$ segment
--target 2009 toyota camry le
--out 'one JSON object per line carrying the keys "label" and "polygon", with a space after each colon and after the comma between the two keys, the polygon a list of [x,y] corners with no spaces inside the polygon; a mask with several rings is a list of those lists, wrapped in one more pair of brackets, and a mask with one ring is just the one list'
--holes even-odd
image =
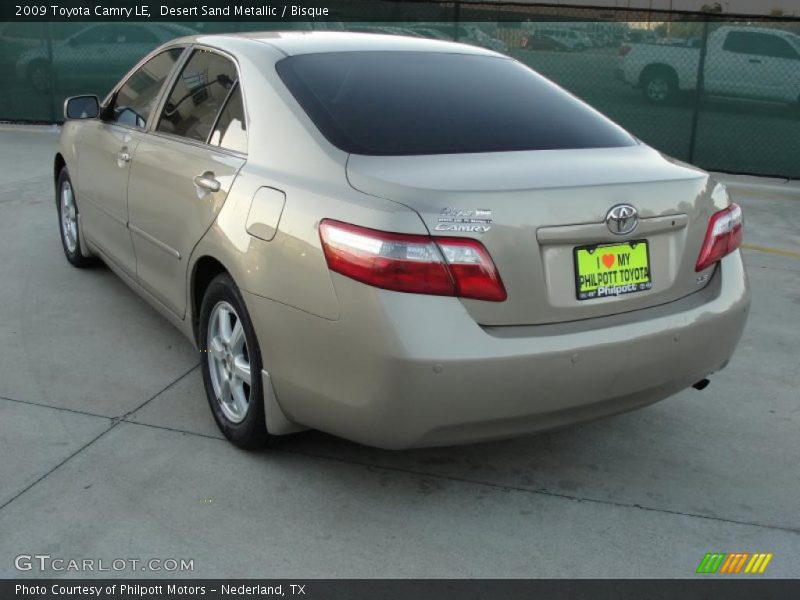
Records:
{"label": "2009 toyota camry le", "polygon": [[517,61],[485,49],[432,40],[350,33],[295,32],[188,37],[163,45],[141,61],[102,102],[95,95],[68,98],[54,173],[61,236],[67,260],[80,268],[100,258],[198,346],[208,404],[222,432],[235,444],[252,448],[299,429],[314,428],[366,444],[388,448],[456,444],[509,437],[630,410],[655,402],[689,386],[704,387],[708,375],[726,365],[743,331],[750,295],[739,247],[742,236],[742,211],[706,172],[658,153],[570,94]]}

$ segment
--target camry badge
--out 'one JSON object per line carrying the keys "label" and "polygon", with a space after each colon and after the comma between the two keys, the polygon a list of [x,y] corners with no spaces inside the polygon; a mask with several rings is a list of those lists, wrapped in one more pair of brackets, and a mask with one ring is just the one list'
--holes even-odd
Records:
{"label": "camry badge", "polygon": [[637,227],[639,219],[637,209],[631,205],[627,204],[619,204],[612,207],[608,212],[605,221],[610,231],[617,235],[625,235],[630,233]]}
{"label": "camry badge", "polygon": [[435,231],[445,231],[475,233],[486,233],[491,229],[493,221],[492,216],[492,210],[483,208],[471,209],[465,209],[454,207],[446,207],[441,210],[435,227]]}

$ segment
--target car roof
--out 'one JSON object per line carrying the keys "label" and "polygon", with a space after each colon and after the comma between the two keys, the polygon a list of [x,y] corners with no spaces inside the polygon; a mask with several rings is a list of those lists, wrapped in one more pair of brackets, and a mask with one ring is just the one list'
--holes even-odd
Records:
{"label": "car roof", "polygon": [[197,43],[227,49],[236,40],[248,40],[256,43],[269,45],[287,56],[316,53],[363,51],[394,51],[450,53],[498,56],[503,56],[488,49],[468,45],[434,39],[408,36],[365,33],[320,31],[293,31],[289,32],[251,32],[232,34],[202,35],[189,36],[176,41],[188,43]]}
{"label": "car roof", "polygon": [[796,34],[790,31],[777,28],[758,27],[748,26],[721,26],[718,30],[742,32],[763,33],[783,36]]}

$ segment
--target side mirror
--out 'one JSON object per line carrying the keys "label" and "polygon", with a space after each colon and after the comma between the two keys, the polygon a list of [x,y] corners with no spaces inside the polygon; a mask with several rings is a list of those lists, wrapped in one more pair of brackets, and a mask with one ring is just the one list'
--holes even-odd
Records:
{"label": "side mirror", "polygon": [[99,100],[97,96],[93,95],[84,95],[71,97],[66,100],[64,104],[64,115],[65,119],[92,119],[98,116],[100,109]]}

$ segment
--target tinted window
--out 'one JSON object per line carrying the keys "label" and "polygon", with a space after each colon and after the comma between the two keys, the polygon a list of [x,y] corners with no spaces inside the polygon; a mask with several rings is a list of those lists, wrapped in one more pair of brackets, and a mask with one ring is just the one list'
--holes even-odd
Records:
{"label": "tinted window", "polygon": [[218,146],[243,153],[247,153],[247,137],[243,103],[240,87],[237,83],[232,91],[209,139],[211,145]]}
{"label": "tinted window", "polygon": [[111,32],[110,27],[102,25],[88,28],[74,36],[70,41],[70,44],[75,45],[84,45],[109,43]]}
{"label": "tinted window", "polygon": [[635,140],[623,130],[533,71],[510,59],[476,55],[405,52],[346,52],[299,55],[283,59],[277,65],[278,74],[324,136],[340,149],[356,154],[389,155],[439,154],[573,148],[614,147],[636,144]]}
{"label": "tinted window", "polygon": [[174,48],[159,54],[152,58],[130,76],[124,85],[119,89],[114,102],[114,115],[111,120],[119,123],[137,127],[144,128],[158,98],[159,93],[166,79],[174,65],[182,53],[182,49]]}
{"label": "tinted window", "polygon": [[732,52],[765,56],[784,58],[797,58],[797,53],[787,41],[778,36],[763,33],[753,32],[730,32],[726,38],[723,47],[724,49]]}
{"label": "tinted window", "polygon": [[199,141],[205,142],[208,138],[217,115],[237,78],[237,72],[234,64],[228,59],[218,54],[198,49],[192,55],[177,80],[169,96],[158,124],[157,130]]}

